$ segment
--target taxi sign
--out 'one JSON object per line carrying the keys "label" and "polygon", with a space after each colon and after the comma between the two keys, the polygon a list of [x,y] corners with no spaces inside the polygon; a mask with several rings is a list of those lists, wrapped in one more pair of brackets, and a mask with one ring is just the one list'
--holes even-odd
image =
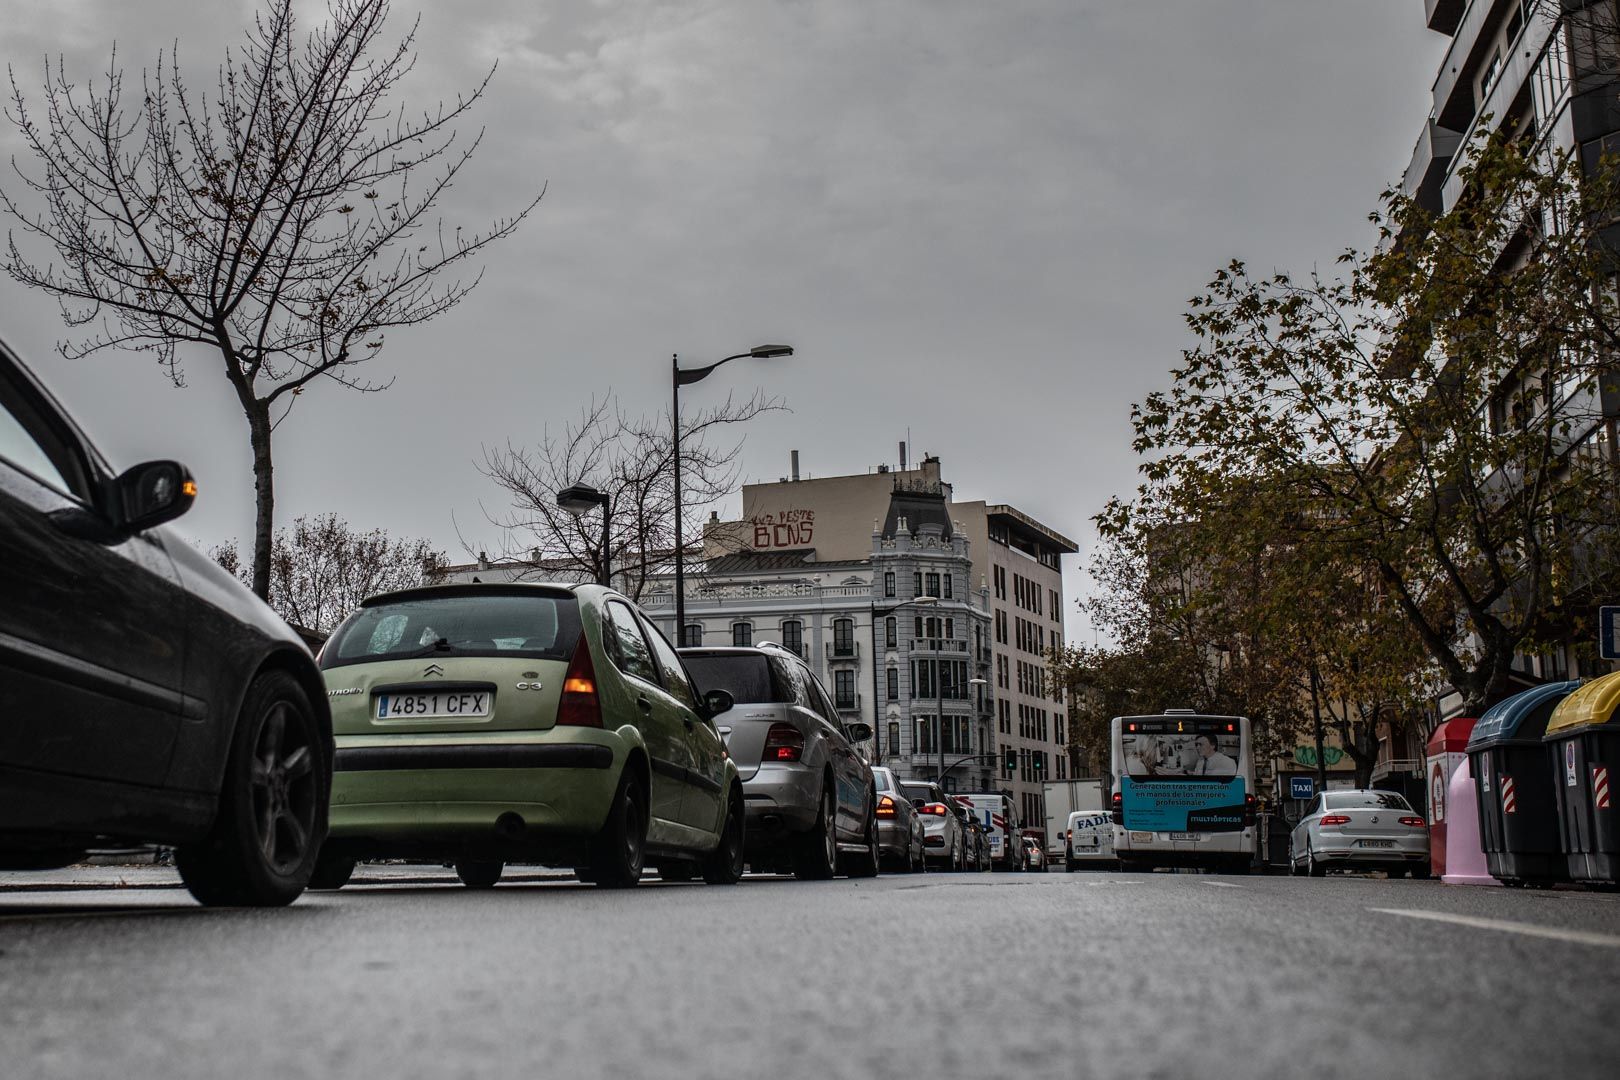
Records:
{"label": "taxi sign", "polygon": [[1289,798],[1299,800],[1307,800],[1313,797],[1315,792],[1315,778],[1307,776],[1290,776],[1289,781]]}

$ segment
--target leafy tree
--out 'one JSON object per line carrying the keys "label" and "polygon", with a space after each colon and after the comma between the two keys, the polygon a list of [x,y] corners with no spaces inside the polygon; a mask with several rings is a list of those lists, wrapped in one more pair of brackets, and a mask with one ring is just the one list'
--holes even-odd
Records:
{"label": "leafy tree", "polygon": [[[327,635],[366,598],[380,593],[415,586],[445,562],[444,554],[422,539],[392,538],[383,528],[360,533],[333,513],[310,518],[302,517],[275,533],[270,561],[271,605],[288,623]],[[209,551],[217,563],[246,582],[247,574],[234,541]]]}
{"label": "leafy tree", "polygon": [[414,28],[393,46],[381,41],[389,0],[331,0],[328,21],[305,35],[297,26],[294,0],[268,0],[243,43],[227,54],[214,85],[197,92],[181,74],[176,50],[162,55],[129,101],[115,50],[104,80],[82,87],[71,81],[61,61],[46,70],[42,113],[36,116],[12,74],[12,119],[39,169],[18,174],[45,206],[36,213],[2,190],[0,202],[21,225],[22,241],[50,249],[55,258],[31,257],[12,233],[3,263],[12,279],[55,295],[69,324],[84,335],[60,348],[71,359],[112,347],[148,353],[176,385],[184,385],[183,346],[214,353],[248,424],[256,493],[251,585],[262,596],[269,595],[274,504],[272,434],[302,394],[321,381],[370,392],[386,388],[356,370],[381,352],[388,330],[424,322],[454,307],[478,283],[440,277],[516,228],[539,200],[477,234],[436,224],[429,214],[477,149],[481,135],[458,147],[454,126],[483,94],[489,75],[467,96],[413,118],[386,103],[413,65]]}
{"label": "leafy tree", "polygon": [[[1352,628],[1360,636],[1384,634],[1397,625],[1472,713],[1503,695],[1514,656],[1562,638],[1582,619],[1582,597],[1612,576],[1616,519],[1615,472],[1603,449],[1613,385],[1604,361],[1620,347],[1605,223],[1616,220],[1616,169],[1553,151],[1529,155],[1508,139],[1480,137],[1461,173],[1466,196],[1439,217],[1392,191],[1374,216],[1382,242],[1374,255],[1343,254],[1338,277],[1253,276],[1242,262],[1231,262],[1192,303],[1186,320],[1195,338],[1167,391],[1151,394],[1132,416],[1145,480],[1132,501],[1113,503],[1100,519],[1104,530],[1124,536],[1209,516],[1210,501],[1243,511],[1224,520],[1246,523],[1248,550],[1285,553],[1303,568],[1287,604],[1331,604],[1360,595]],[[1362,657],[1333,663],[1347,700],[1372,694],[1362,683],[1389,686],[1390,668]],[[1303,652],[1325,664],[1343,638],[1306,625]],[[1299,612],[1272,606],[1273,613],[1298,623]],[[1321,596],[1299,591],[1321,575]]]}

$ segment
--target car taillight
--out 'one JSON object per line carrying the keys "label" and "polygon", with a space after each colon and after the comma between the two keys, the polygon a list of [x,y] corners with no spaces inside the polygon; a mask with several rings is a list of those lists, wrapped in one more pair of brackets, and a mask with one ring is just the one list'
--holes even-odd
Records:
{"label": "car taillight", "polygon": [[1319,824],[1323,826],[1338,825],[1348,824],[1352,819],[1347,815],[1339,814],[1329,814],[1324,816],[1320,819]]}
{"label": "car taillight", "polygon": [[917,809],[919,813],[937,816],[943,816],[947,814],[948,810],[943,804],[937,803],[927,803]]}
{"label": "car taillight", "polygon": [[884,795],[879,798],[876,809],[876,816],[883,818],[891,818],[895,816],[896,812],[895,804],[893,800],[890,796]]}
{"label": "car taillight", "polygon": [[1065,834],[1066,840],[1072,841],[1072,837],[1073,835],[1072,830],[1068,830]]}
{"label": "car taillight", "polygon": [[1425,828],[1427,824],[1424,818],[1415,816],[1406,816],[1399,819],[1400,824],[1415,828]]}
{"label": "car taillight", "polygon": [[765,760],[784,762],[795,762],[800,760],[804,746],[804,737],[802,732],[791,724],[775,723],[768,731],[764,745],[763,756]]}
{"label": "car taillight", "polygon": [[602,727],[602,715],[588,642],[582,634],[564,678],[556,722],[558,726]]}

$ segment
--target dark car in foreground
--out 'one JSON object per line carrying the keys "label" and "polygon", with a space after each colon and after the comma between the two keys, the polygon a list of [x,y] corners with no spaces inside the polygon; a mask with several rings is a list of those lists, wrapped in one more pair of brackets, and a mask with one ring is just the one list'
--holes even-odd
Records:
{"label": "dark car in foreground", "polygon": [[184,884],[204,904],[281,905],[296,899],[308,882],[327,824],[332,744],[324,688],[308,649],[285,622],[204,554],[160,526],[189,508],[197,491],[189,472],[175,461],[152,461],[116,473],[43,386],[7,349],[0,350],[0,868],[45,869],[76,863],[89,847],[120,843],[172,844]]}

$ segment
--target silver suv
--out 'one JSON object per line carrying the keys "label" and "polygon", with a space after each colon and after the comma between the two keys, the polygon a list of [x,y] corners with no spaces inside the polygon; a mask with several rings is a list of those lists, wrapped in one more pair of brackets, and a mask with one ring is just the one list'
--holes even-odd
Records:
{"label": "silver suv", "polygon": [[736,703],[717,725],[743,782],[746,818],[745,849],[752,869],[795,873],[801,879],[828,879],[841,869],[851,876],[873,876],[878,872],[879,838],[875,813],[877,801],[872,771],[853,746],[872,737],[869,724],[842,721],[822,684],[799,657],[783,647],[768,643],[753,647],[689,648],[678,650],[700,693],[724,688]]}

